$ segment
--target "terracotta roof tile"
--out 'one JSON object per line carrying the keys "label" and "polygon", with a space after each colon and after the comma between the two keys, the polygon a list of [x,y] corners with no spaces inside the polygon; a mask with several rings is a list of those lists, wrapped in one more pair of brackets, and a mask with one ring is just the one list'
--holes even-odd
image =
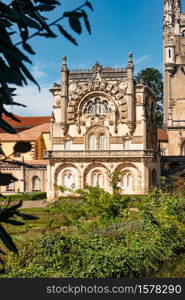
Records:
{"label": "terracotta roof tile", "polygon": [[25,161],[25,163],[32,165],[46,165],[50,162],[47,160],[33,160],[31,161]]}
{"label": "terracotta roof tile", "polygon": [[[49,122],[51,117],[49,116],[43,116],[25,117],[14,114],[15,117],[21,121],[22,122],[18,122],[13,120],[5,115],[4,114],[3,119],[7,122],[19,132],[33,127],[38,126],[45,123]],[[6,132],[1,128],[0,128],[0,132]]]}
{"label": "terracotta roof tile", "polygon": [[168,141],[168,136],[167,131],[163,130],[165,129],[158,128],[157,131],[157,137],[159,141]]}
{"label": "terracotta roof tile", "polygon": [[15,141],[20,141],[18,140],[27,141],[34,141],[38,139],[40,137],[41,133],[44,133],[49,132],[50,128],[50,123],[47,123],[40,125],[23,131],[19,133],[15,134],[4,133],[0,133],[0,141],[4,142],[5,141],[10,141],[8,142]]}

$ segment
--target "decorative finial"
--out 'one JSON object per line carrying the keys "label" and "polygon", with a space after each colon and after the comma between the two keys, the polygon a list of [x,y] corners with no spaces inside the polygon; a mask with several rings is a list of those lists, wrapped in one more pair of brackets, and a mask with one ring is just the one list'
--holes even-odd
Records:
{"label": "decorative finial", "polygon": [[64,56],[62,59],[62,64],[65,65],[67,64],[67,56]]}
{"label": "decorative finial", "polygon": [[133,69],[134,65],[133,64],[133,54],[130,52],[128,55],[128,68]]}
{"label": "decorative finial", "polygon": [[128,62],[131,63],[133,62],[133,54],[130,52],[128,55]]}
{"label": "decorative finial", "polygon": [[96,73],[100,72],[102,69],[102,67],[99,62],[96,62],[94,66],[92,68],[93,72]]}
{"label": "decorative finial", "polygon": [[67,58],[65,55],[62,59],[62,69],[61,67],[62,71],[67,71]]}

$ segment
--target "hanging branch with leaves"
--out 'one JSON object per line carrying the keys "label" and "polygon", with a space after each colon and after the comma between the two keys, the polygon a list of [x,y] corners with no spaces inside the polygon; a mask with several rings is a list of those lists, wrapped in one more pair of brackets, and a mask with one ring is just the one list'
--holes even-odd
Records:
{"label": "hanging branch with leaves", "polygon": [[[16,133],[15,129],[3,119],[3,114],[19,122],[19,120],[5,108],[5,105],[11,105],[26,106],[23,104],[12,101],[15,94],[15,88],[8,87],[10,83],[19,86],[28,85],[27,79],[36,84],[39,89],[40,89],[39,85],[27,68],[25,64],[27,63],[32,64],[30,58],[21,51],[18,47],[22,47],[29,54],[34,55],[35,53],[28,41],[35,36],[39,36],[49,38],[56,38],[58,32],[61,34],[71,42],[76,45],[78,44],[74,37],[60,24],[63,19],[68,19],[70,27],[75,33],[80,34],[82,33],[82,19],[89,34],[91,33],[91,29],[86,10],[87,9],[93,10],[92,4],[88,1],[78,7],[72,11],[64,12],[61,17],[50,23],[44,14],[46,12],[52,11],[61,4],[59,1],[53,0],[14,0],[7,4],[3,3],[3,1],[0,1],[0,76],[0,127],[10,133]],[[15,44],[13,41],[15,36],[20,37],[20,41]],[[34,30],[36,31],[30,34]]]}

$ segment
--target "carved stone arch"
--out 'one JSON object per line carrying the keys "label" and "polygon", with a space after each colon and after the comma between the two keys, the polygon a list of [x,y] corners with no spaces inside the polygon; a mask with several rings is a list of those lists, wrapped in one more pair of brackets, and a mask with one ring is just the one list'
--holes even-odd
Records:
{"label": "carved stone arch", "polygon": [[84,170],[83,175],[83,187],[84,187],[89,183],[88,180],[91,175],[91,171],[92,172],[95,170],[104,170],[105,181],[108,181],[107,177],[109,170],[104,164],[100,163],[93,163],[89,164]]}
{"label": "carved stone arch", "polygon": [[116,105],[116,101],[115,94],[117,94],[119,93],[119,89],[115,86],[109,83],[100,82],[96,82],[92,83],[83,85],[75,91],[71,97],[68,107],[73,107],[77,105],[79,109],[79,102],[82,102],[89,94],[94,93],[100,93],[104,96],[110,100],[114,101],[115,106]]}
{"label": "carved stone arch", "polygon": [[115,112],[119,113],[121,117],[122,120],[125,120],[127,117],[126,113],[127,109],[127,102],[125,99],[126,92],[122,90],[120,90],[118,86],[109,83],[103,82],[105,81],[99,82],[95,81],[95,82],[88,83],[81,86],[71,95],[71,98],[68,105],[68,120],[71,121],[71,120],[76,121],[77,119],[77,115],[78,115],[82,112],[82,108],[84,103],[87,99],[93,95],[102,96],[103,96],[110,101],[113,102],[115,108]]}
{"label": "carved stone arch", "polygon": [[132,163],[128,162],[124,162],[122,163],[121,163],[115,167],[113,171],[115,171],[125,168],[133,168],[137,170],[139,174],[140,172],[137,166]]}
{"label": "carved stone arch", "polygon": [[83,110],[84,105],[86,102],[86,101],[90,100],[91,97],[103,97],[107,100],[113,103],[114,105],[115,111],[117,108],[117,102],[116,104],[115,99],[105,92],[104,91],[100,91],[96,90],[98,91],[92,91],[87,94],[81,98],[79,102],[77,107],[77,111],[80,112]]}
{"label": "carved stone arch", "polygon": [[78,181],[80,181],[81,175],[81,173],[78,167],[72,163],[64,163],[60,164],[55,170],[54,175],[54,186],[57,186],[58,177],[62,170],[64,170],[68,168],[70,169],[71,168],[75,169],[78,175]]}
{"label": "carved stone arch", "polygon": [[128,162],[124,162],[120,164],[115,167],[113,171],[114,172],[118,170],[123,170],[123,173],[127,171],[128,173],[128,171],[133,175],[134,185],[134,189],[136,188],[140,188],[141,186],[141,173],[138,168],[138,167],[133,164],[133,163]]}

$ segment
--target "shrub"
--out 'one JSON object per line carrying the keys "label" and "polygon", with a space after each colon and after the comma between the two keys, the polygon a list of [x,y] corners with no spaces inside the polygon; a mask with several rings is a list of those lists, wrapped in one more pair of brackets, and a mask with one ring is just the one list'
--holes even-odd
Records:
{"label": "shrub", "polygon": [[26,193],[18,194],[8,195],[4,198],[0,198],[0,201],[12,200],[12,201],[16,200],[14,201],[21,200],[39,200],[46,199],[47,195],[46,196],[46,192],[35,192],[33,193]]}

